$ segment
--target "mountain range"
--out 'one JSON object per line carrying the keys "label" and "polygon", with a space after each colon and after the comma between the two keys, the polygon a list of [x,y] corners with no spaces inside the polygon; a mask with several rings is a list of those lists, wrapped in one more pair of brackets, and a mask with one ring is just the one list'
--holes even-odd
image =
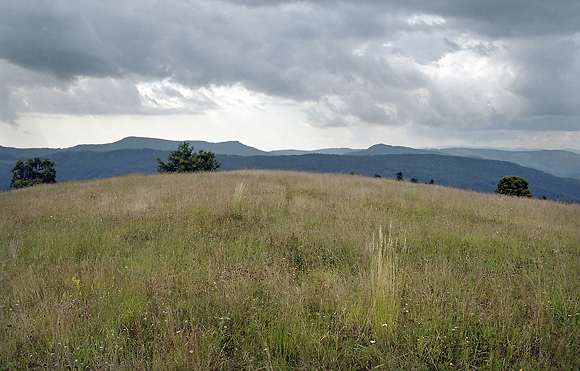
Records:
{"label": "mountain range", "polygon": [[[398,171],[403,172],[406,178],[416,177],[422,182],[429,182],[432,178],[436,184],[492,193],[498,181],[505,175],[519,175],[530,181],[530,189],[536,197],[544,196],[550,199],[571,202],[580,202],[580,154],[563,150],[510,150],[461,148],[423,149],[377,144],[365,149],[329,148],[310,151],[292,150],[263,151],[235,141],[215,143],[200,141],[188,141],[196,150],[213,151],[222,165],[220,170],[232,170],[245,168],[282,169],[318,172],[336,172],[393,178]],[[48,158],[56,164],[58,181],[95,179],[132,173],[155,173],[157,168],[156,158],[166,159],[169,152],[175,150],[180,142],[176,141],[149,138],[129,137],[113,143],[96,145],[82,145],[61,149],[47,148],[23,149],[0,146],[0,189],[7,189],[11,178],[10,170],[16,161],[35,157]]]}

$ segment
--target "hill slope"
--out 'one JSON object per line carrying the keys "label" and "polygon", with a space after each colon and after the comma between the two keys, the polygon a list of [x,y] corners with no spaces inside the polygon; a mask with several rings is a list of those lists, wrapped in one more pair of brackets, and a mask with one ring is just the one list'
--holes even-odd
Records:
{"label": "hill slope", "polygon": [[[545,151],[533,150],[517,151],[490,149],[457,148],[437,149],[417,149],[406,147],[377,144],[367,149],[333,148],[314,150],[290,150],[262,151],[235,141],[216,143],[201,141],[189,141],[195,148],[213,152],[217,154],[245,156],[267,156],[319,154],[360,155],[423,154],[437,154],[507,161],[549,173],[559,177],[580,179],[580,155],[571,151]],[[164,151],[171,151],[178,147],[179,142],[175,141],[150,138],[129,137],[113,143],[96,145],[81,145],[70,148],[58,149],[43,148],[35,149],[23,149],[0,147],[0,163],[8,164],[36,156],[45,157],[57,152],[84,151],[104,152],[116,150],[139,149],[148,149]]]}
{"label": "hill slope", "polygon": [[3,323],[0,362],[5,369],[290,369],[313,370],[360,369],[573,369],[579,364],[580,304],[580,206],[470,192],[448,188],[358,176],[270,171],[238,171],[215,173],[138,175],[40,186],[0,194],[0,315]]}
{"label": "hill slope", "polygon": [[[559,178],[542,172],[507,162],[449,156],[422,154],[367,156],[307,154],[296,156],[239,156],[217,155],[218,161],[222,162],[221,170],[256,169],[272,169],[306,171],[325,173],[356,173],[367,176],[378,174],[384,177],[394,178],[396,173],[401,171],[407,180],[415,176],[422,182],[429,182],[432,178],[437,184],[484,192],[493,192],[498,182],[503,176],[512,175],[522,176],[530,182],[530,188],[535,197],[545,196],[549,199],[570,202],[580,202],[580,180]],[[128,149],[102,152],[98,151],[59,151],[50,155],[50,159],[57,164],[57,181],[84,180],[138,173],[152,174],[157,171],[157,158],[166,159],[170,151],[160,151],[149,149]],[[14,163],[10,161],[0,162],[0,185],[7,190],[10,180],[10,170]]]}
{"label": "hill slope", "polygon": [[[201,141],[189,141],[197,149],[215,152],[223,163],[222,169],[229,170],[244,168],[285,169],[325,172],[359,173],[369,176],[376,174],[393,178],[395,173],[402,171],[408,179],[415,176],[421,181],[435,180],[438,184],[455,186],[461,188],[487,192],[493,191],[498,180],[505,175],[519,175],[529,180],[534,194],[538,197],[544,196],[555,200],[580,202],[580,181],[551,177],[531,169],[539,169],[553,175],[580,177],[580,156],[571,152],[563,151],[510,151],[470,149],[420,150],[409,148],[379,144],[364,150],[354,150],[346,148],[324,149],[313,151],[278,151],[264,152],[237,142],[210,143]],[[57,181],[93,179],[135,173],[155,173],[157,168],[156,156],[165,159],[168,153],[177,147],[179,142],[148,138],[129,137],[114,143],[101,145],[82,145],[65,149],[21,149],[0,147],[0,189],[7,189],[11,177],[10,170],[16,161],[34,157],[48,157],[57,164]],[[521,165],[525,165],[528,169],[505,163],[483,161],[489,159],[510,160]],[[306,157],[295,156],[282,157],[281,155],[301,154]],[[436,153],[443,156],[428,157]],[[327,156],[315,157],[314,153]],[[335,155],[345,155],[341,159]]]}
{"label": "hill slope", "polygon": [[554,150],[526,151],[510,151],[487,149],[450,148],[439,150],[440,153],[456,156],[469,157],[506,161],[512,162],[526,167],[530,167],[560,177],[580,179],[580,155],[570,151]]}
{"label": "hill slope", "polygon": [[514,175],[523,177],[530,182],[530,189],[536,197],[546,196],[548,199],[572,202],[580,202],[580,180],[559,178],[533,169],[523,167],[509,162],[447,156],[422,154],[401,155],[367,156],[331,155],[318,155],[284,156],[274,158],[263,156],[240,157],[236,156],[218,156],[219,160],[223,162],[222,170],[249,169],[273,169],[306,171],[328,173],[356,173],[367,176],[379,175],[394,179],[397,172],[402,171],[407,180],[416,175],[420,182],[429,182],[432,178],[436,184],[455,187],[483,192],[493,192],[501,178],[507,175]]}

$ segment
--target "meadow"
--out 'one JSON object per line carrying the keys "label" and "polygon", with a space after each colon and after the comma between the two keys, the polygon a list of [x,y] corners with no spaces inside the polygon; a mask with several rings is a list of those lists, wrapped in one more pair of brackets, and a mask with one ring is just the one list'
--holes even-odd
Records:
{"label": "meadow", "polygon": [[580,205],[462,191],[451,188],[350,175],[250,170],[208,173],[139,175],[39,186],[0,194],[0,369],[182,370],[394,370],[572,370],[580,368]]}

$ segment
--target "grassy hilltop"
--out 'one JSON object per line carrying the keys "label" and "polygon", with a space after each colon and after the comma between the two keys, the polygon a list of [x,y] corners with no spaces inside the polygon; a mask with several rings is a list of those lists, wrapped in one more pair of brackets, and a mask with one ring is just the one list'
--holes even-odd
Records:
{"label": "grassy hilltop", "polygon": [[462,191],[455,189],[356,176],[272,171],[237,171],[199,174],[138,175],[35,187],[0,194],[0,369],[203,369],[232,370],[324,369],[363,370],[372,369],[573,370],[580,366],[580,206]]}

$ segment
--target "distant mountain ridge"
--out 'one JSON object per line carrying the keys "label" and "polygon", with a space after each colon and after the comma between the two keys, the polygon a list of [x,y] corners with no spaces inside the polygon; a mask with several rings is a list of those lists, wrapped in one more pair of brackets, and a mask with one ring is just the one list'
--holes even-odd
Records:
{"label": "distant mountain ridge", "polygon": [[[264,151],[241,143],[237,141],[231,141],[215,143],[203,141],[193,141],[188,141],[197,150],[201,149],[224,155],[249,156],[278,156],[316,154],[349,155],[365,156],[373,155],[412,154],[435,154],[496,160],[512,162],[519,165],[543,171],[559,177],[580,179],[580,154],[569,150],[511,150],[468,148],[420,149],[382,144],[373,145],[367,149],[331,148],[312,150],[284,150]],[[113,143],[93,145],[78,145],[70,148],[58,149],[43,148],[31,149],[20,149],[0,146],[0,161],[15,161],[19,159],[25,159],[35,156],[47,156],[55,152],[68,151],[94,151],[103,152],[116,150],[137,149],[148,149],[166,151],[174,150],[181,141],[136,137],[128,137]]]}
{"label": "distant mountain ridge", "polygon": [[427,150],[417,149],[407,147],[399,146],[394,146],[382,144],[377,144],[372,146],[365,150],[354,151],[347,154],[352,155],[362,156],[375,155],[388,155],[411,154],[440,154],[435,151],[431,150]]}
{"label": "distant mountain ridge", "polygon": [[[252,168],[286,169],[325,172],[351,172],[372,176],[376,173],[386,177],[395,177],[393,171],[403,171],[407,177],[418,176],[436,180],[436,184],[449,185],[487,192],[497,184],[498,176],[525,174],[532,177],[530,184],[535,180],[536,196],[546,195],[556,199],[580,202],[580,155],[569,151],[548,151],[544,150],[514,151],[491,149],[450,148],[444,149],[417,149],[406,147],[377,144],[366,149],[330,148],[309,151],[289,150],[263,151],[236,141],[214,143],[202,141],[188,141],[197,150],[213,151],[223,163],[221,169]],[[169,152],[176,149],[180,141],[133,137],[129,137],[113,143],[97,145],[82,145],[61,149],[40,148],[36,149],[20,149],[0,146],[0,190],[7,189],[11,176],[10,170],[16,161],[34,157],[48,157],[57,164],[57,181],[89,179],[135,173],[154,173],[157,166],[156,157],[166,158]],[[474,168],[483,169],[481,174],[473,176]],[[465,167],[467,163],[471,163],[472,169]],[[453,171],[453,165],[462,171]],[[388,160],[391,164],[381,163]],[[527,172],[532,169],[539,172]]]}
{"label": "distant mountain ridge", "polygon": [[[166,140],[160,139],[133,137],[128,137],[110,144],[92,145],[80,145],[73,147],[67,150],[82,151],[99,151],[101,152],[114,150],[133,149],[147,149],[169,151],[175,150],[181,141]],[[230,141],[215,143],[203,141],[198,141],[188,140],[187,142],[194,147],[195,150],[203,149],[205,151],[211,151],[217,154],[247,156],[266,155],[267,152],[245,145],[237,141]]]}

